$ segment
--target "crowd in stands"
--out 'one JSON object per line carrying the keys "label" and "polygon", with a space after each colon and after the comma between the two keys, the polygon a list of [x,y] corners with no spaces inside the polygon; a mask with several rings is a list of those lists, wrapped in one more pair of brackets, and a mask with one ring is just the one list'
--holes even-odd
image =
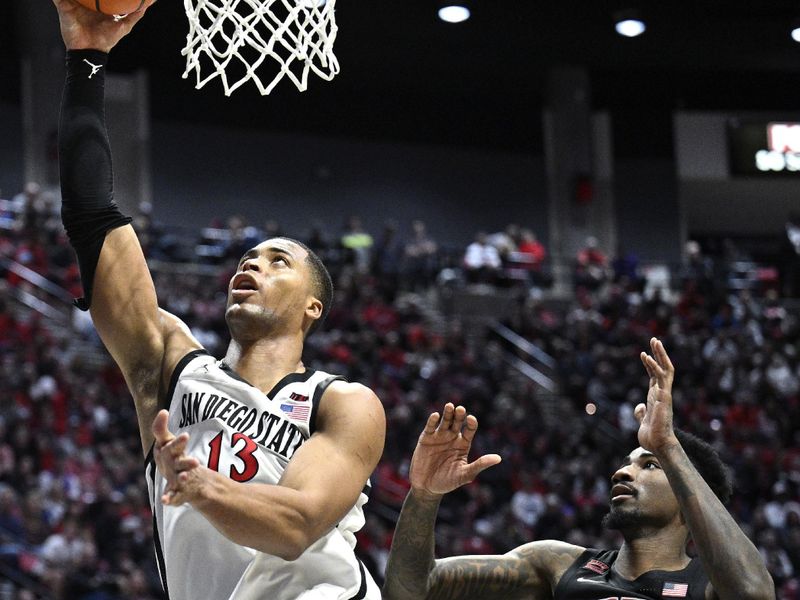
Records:
{"label": "crowd in stands", "polygon": [[[674,398],[677,425],[713,443],[734,473],[735,493],[728,507],[763,555],[783,600],[800,599],[800,323],[775,286],[731,291],[719,260],[692,246],[671,286],[651,286],[632,257],[607,257],[591,239],[576,260],[574,297],[553,303],[536,294],[519,293],[505,324],[556,359],[560,395],[550,396],[504,360],[505,346],[497,339],[456,319],[433,314],[429,299],[442,269],[459,272],[464,285],[497,281],[498,269],[523,271],[518,281],[537,286],[536,274],[546,271],[546,250],[530,231],[513,228],[499,234],[481,234],[456,262],[444,257],[422,222],[412,223],[407,237],[391,222],[375,237],[353,218],[339,237],[318,223],[307,232],[283,232],[275,222],[259,229],[234,216],[198,233],[188,246],[154,222],[146,205],[134,221],[152,266],[161,305],[186,321],[211,354],[220,355],[228,343],[223,311],[226,284],[242,252],[267,234],[284,233],[302,240],[326,260],[336,283],[335,301],[326,325],[307,340],[305,363],[371,386],[385,404],[388,425],[385,454],[375,473],[366,526],[358,535],[360,555],[378,581],[382,576],[397,514],[408,487],[406,476],[411,453],[427,414],[449,401],[466,405],[481,421],[474,451],[500,453],[505,460],[444,500],[437,530],[437,554],[501,553],[530,540],[554,538],[597,548],[618,545],[619,537],[599,526],[609,502],[609,479],[622,457],[636,445],[633,406],[643,398],[647,384],[638,355],[652,335],[662,338],[677,368]],[[163,598],[153,557],[152,518],[148,507],[136,416],[124,383],[82,315],[72,325],[54,324],[34,311],[19,309],[18,292],[42,295],[13,269],[0,267],[0,582],[0,599],[149,600]],[[81,284],[52,199],[33,187],[0,210],[0,257],[10,258],[78,296]]]}

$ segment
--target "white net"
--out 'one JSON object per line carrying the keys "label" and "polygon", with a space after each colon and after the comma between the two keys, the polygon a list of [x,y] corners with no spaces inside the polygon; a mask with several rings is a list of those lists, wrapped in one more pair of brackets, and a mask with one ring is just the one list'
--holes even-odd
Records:
{"label": "white net", "polygon": [[339,72],[339,64],[332,50],[337,31],[334,15],[335,0],[183,0],[190,27],[183,53],[186,57],[185,79],[194,70],[197,90],[216,77],[221,78],[226,96],[251,79],[263,95],[268,95],[284,76],[290,79],[300,91],[306,91],[309,71],[329,81]]}

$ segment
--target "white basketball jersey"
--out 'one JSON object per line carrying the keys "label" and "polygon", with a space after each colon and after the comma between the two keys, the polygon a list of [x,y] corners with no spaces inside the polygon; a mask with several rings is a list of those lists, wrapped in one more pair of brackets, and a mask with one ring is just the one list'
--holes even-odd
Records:
{"label": "white basketball jersey", "polygon": [[[380,599],[379,589],[354,552],[355,534],[364,524],[363,505],[367,502],[368,480],[357,502],[337,526],[313,544],[296,560],[290,561],[236,544],[225,537],[208,521],[188,504],[177,507],[164,506],[160,501],[167,481],[157,471],[151,451],[144,464],[154,520],[156,554],[163,584],[169,600],[251,600],[328,599],[333,600]],[[204,465],[243,483],[277,484],[293,455],[313,433],[320,400],[327,386],[339,377],[311,369],[287,375],[266,395],[242,379],[228,367],[201,350],[190,353],[179,362],[172,376],[168,395],[169,429],[176,434],[186,431],[191,436],[185,453],[195,457]]]}

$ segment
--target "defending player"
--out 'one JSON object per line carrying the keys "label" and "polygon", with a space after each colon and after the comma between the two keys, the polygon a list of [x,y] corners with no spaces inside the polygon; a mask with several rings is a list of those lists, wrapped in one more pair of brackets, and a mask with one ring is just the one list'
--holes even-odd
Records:
{"label": "defending player", "polygon": [[300,243],[284,238],[269,239],[245,253],[229,286],[225,317],[233,337],[223,362],[209,356],[179,320],[158,308],[153,283],[134,231],[113,202],[111,160],[104,122],[104,74],[107,54],[143,15],[144,11],[117,22],[67,0],[55,0],[68,57],[59,135],[64,224],[79,259],[85,292],[83,307],[88,308],[103,342],[121,368],[135,401],[156,530],[157,556],[165,589],[170,599],[324,599],[379,598],[379,590],[354,554],[355,532],[362,526],[368,479],[382,452],[386,424],[381,403],[370,389],[303,366],[301,358],[305,335],[324,318],[332,297],[331,279],[318,257]]}
{"label": "defending player", "polygon": [[[589,549],[554,540],[530,542],[502,556],[463,556],[434,561],[434,523],[442,495],[472,480],[483,470],[501,461],[498,455],[486,455],[468,464],[468,453],[478,422],[461,407],[446,406],[440,423],[437,412],[430,416],[416,448],[410,469],[411,489],[407,497],[396,530],[387,568],[384,599],[479,599],[552,598],[558,600],[626,600],[677,597],[695,600],[717,598],[742,600],[775,598],[773,583],[758,552],[721,503],[731,492],[727,471],[712,448],[694,436],[673,429],[671,389],[675,371],[660,341],[651,339],[652,355],[640,354],[651,381],[646,404],[637,405],[635,413],[640,425],[638,436],[640,447],[632,451],[612,477],[610,510],[603,523],[623,533],[624,543],[619,550]],[[691,535],[699,556],[691,560],[686,553],[687,540]]]}

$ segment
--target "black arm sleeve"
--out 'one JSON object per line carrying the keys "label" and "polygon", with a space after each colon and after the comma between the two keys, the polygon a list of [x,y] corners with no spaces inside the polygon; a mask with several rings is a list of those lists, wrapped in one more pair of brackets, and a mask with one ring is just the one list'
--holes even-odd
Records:
{"label": "black arm sleeve", "polygon": [[84,297],[76,301],[76,306],[86,311],[90,306],[94,275],[106,233],[110,230],[130,223],[131,219],[122,214],[113,200],[113,177],[111,153],[105,123],[104,100],[104,79],[107,54],[97,50],[72,50],[67,52],[67,76],[63,94],[59,127],[59,159],[62,199],[62,221],[78,259],[84,293]]}

